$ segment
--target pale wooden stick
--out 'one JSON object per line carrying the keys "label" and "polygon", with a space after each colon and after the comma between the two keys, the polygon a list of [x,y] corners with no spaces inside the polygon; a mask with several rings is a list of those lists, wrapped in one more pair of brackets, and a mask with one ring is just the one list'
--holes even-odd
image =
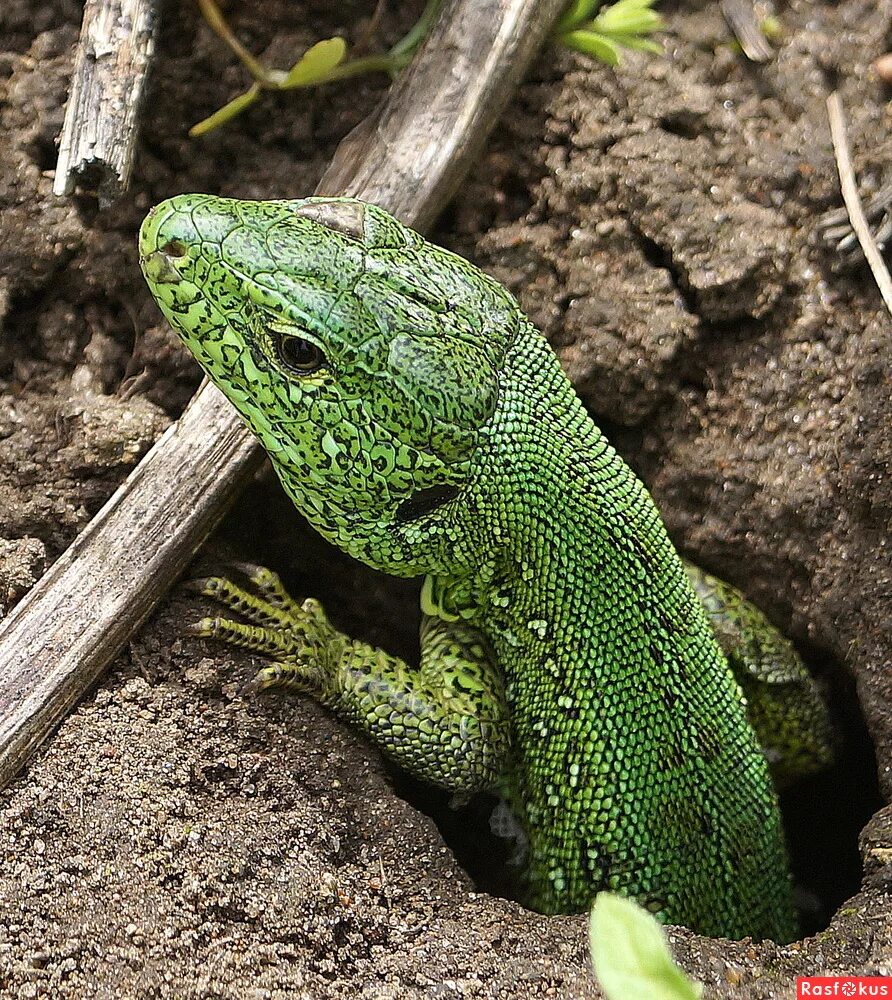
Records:
{"label": "pale wooden stick", "polygon": [[[179,422],[161,438],[108,503],[0,626],[0,785],[12,779],[24,761],[84,693],[172,584],[254,469],[259,452],[238,417],[213,386],[203,386]],[[450,0],[410,70],[399,78],[370,124],[348,136],[316,190],[329,194],[348,192],[381,205],[415,226],[433,219],[445,203],[562,10],[566,0]]]}
{"label": "pale wooden stick", "polygon": [[858,239],[888,311],[892,314],[892,279],[872,234],[861,204],[850,153],[842,101],[835,90],[827,99],[827,109],[843,197],[852,227]]}
{"label": "pale wooden stick", "polygon": [[79,180],[97,187],[101,205],[109,203],[128,186],[134,154],[139,114],[147,71],[153,54],[157,16],[155,0],[87,0],[74,63],[73,75],[59,147],[59,153],[53,187],[54,194],[61,196],[71,194]]}
{"label": "pale wooden stick", "polygon": [[726,21],[733,32],[745,56],[752,62],[761,63],[768,62],[774,55],[774,51],[768,42],[758,22],[751,0],[722,0],[721,9]]}

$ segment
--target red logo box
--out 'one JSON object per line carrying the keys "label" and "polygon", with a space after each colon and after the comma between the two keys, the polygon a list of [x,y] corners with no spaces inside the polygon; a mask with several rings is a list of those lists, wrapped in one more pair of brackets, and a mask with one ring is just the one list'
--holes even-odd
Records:
{"label": "red logo box", "polygon": [[888,998],[892,999],[892,977],[885,976],[877,977],[849,976],[817,976],[813,977],[798,977],[796,1000],[819,997],[825,998],[829,997],[844,998]]}

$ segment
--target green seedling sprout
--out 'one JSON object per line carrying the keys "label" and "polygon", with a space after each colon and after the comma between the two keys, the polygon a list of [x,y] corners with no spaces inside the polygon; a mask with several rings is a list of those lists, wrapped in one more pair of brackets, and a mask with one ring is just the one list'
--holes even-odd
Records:
{"label": "green seedling sprout", "polygon": [[649,36],[663,27],[663,19],[653,8],[655,0],[622,0],[593,14],[600,7],[599,0],[574,0],[566,14],[561,18],[555,30],[555,37],[559,42],[612,66],[618,65],[622,48],[642,50],[657,53],[663,50]]}
{"label": "green seedling sprout", "polygon": [[[435,19],[442,0],[429,0],[419,19],[406,35],[385,53],[348,59],[345,39],[337,36],[314,43],[288,70],[268,69],[246,49],[233,33],[214,0],[197,0],[206,21],[246,67],[254,80],[249,88],[190,129],[190,136],[200,136],[228,122],[257,101],[264,91],[308,88],[372,72],[382,72],[394,77],[407,65]],[[661,49],[649,36],[663,27],[662,17],[652,9],[657,0],[622,0],[599,11],[601,0],[574,0],[557,25],[553,37],[558,42],[612,66],[618,65],[622,48],[660,53]]]}
{"label": "green seedling sprout", "polygon": [[442,0],[429,0],[420,18],[409,32],[386,53],[347,60],[347,43],[340,35],[315,43],[287,70],[268,69],[243,46],[230,29],[215,0],[197,0],[206,21],[247,68],[254,81],[248,89],[190,129],[190,136],[200,136],[229,121],[256,102],[265,90],[288,90],[312,87],[372,72],[382,72],[395,76],[406,66],[433,22]]}
{"label": "green seedling sprout", "polygon": [[607,1000],[700,1000],[703,987],[690,979],[673,960],[664,930],[650,913],[633,901],[608,892],[601,892],[596,898],[589,920],[590,953],[596,977]]}

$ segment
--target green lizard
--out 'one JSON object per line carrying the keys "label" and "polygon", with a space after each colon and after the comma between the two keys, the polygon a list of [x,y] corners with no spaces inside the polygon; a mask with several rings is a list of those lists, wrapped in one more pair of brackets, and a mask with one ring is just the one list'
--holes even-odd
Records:
{"label": "green lizard", "polygon": [[[157,303],[194,355],[260,439],[292,501],[322,535],[355,557],[393,575],[423,577],[420,664],[416,667],[334,630],[316,601],[294,602],[268,570],[253,573],[253,591],[217,577],[201,587],[251,623],[205,618],[197,629],[269,656],[253,687],[287,685],[312,695],[361,730],[392,759],[423,779],[461,794],[490,789],[503,796],[527,840],[526,899],[541,912],[578,912],[604,887],[638,899],[662,920],[718,936],[792,939],[796,928],[780,815],[765,756],[747,719],[745,701],[648,493],[595,427],[546,342],[503,288],[468,262],[427,242],[377,207],[348,199],[248,202],[186,194],[157,205],[142,225],[141,265]],[[796,747],[803,728],[824,716],[803,669],[737,663],[752,685],[799,689],[808,707],[800,712],[795,698],[775,702]],[[691,569],[719,622],[736,598]]]}

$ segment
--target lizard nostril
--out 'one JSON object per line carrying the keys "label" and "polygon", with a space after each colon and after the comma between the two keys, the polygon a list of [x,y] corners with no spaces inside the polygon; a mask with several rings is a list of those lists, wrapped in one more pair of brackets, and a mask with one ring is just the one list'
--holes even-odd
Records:
{"label": "lizard nostril", "polygon": [[188,249],[185,243],[176,239],[172,239],[159,248],[161,253],[170,258],[181,258],[187,255]]}

